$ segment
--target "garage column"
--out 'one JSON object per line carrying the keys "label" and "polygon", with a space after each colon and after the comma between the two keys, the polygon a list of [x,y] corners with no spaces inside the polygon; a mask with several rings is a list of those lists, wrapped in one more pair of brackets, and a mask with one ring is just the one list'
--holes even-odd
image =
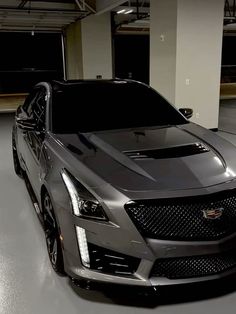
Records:
{"label": "garage column", "polygon": [[98,76],[102,76],[102,78],[112,78],[112,42],[111,35],[110,14],[108,12],[97,16],[93,15],[72,24],[66,29],[65,35],[65,39],[67,74],[67,79],[94,79]]}
{"label": "garage column", "polygon": [[218,124],[220,81],[223,27],[224,7],[224,0],[151,0],[150,53],[150,84],[164,96],[178,107],[191,107],[194,111],[194,116],[192,121],[208,128],[217,128]]}

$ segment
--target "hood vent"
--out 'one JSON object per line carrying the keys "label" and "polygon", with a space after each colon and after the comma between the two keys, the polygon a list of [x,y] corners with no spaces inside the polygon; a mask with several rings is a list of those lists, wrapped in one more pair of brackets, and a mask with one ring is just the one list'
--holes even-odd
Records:
{"label": "hood vent", "polygon": [[180,146],[166,148],[158,149],[145,150],[135,151],[128,151],[122,152],[130,158],[134,160],[158,159],[163,159],[176,158],[190,156],[204,153],[209,152],[209,150],[206,146],[201,143],[195,143],[191,144]]}

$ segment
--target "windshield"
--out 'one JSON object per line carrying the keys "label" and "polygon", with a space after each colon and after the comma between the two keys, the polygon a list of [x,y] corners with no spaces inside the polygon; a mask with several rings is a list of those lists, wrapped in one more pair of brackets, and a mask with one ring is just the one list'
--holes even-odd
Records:
{"label": "windshield", "polygon": [[152,89],[142,84],[131,82],[117,81],[116,83],[107,81],[95,82],[93,81],[74,84],[62,85],[58,85],[56,89],[53,93],[52,110],[52,128],[54,133],[74,133],[108,130],[158,126],[173,125],[183,124],[187,123],[186,119],[172,106],[162,97]]}

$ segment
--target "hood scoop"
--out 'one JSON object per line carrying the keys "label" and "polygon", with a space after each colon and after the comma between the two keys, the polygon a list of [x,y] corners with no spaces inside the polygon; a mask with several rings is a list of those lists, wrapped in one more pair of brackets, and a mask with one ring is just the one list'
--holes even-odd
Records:
{"label": "hood scoop", "polygon": [[184,145],[171,147],[158,149],[145,150],[135,151],[124,151],[123,153],[130,158],[134,160],[138,160],[157,159],[162,159],[177,158],[195,155],[205,153],[210,151],[208,147],[201,143],[192,143],[194,144],[190,144]]}

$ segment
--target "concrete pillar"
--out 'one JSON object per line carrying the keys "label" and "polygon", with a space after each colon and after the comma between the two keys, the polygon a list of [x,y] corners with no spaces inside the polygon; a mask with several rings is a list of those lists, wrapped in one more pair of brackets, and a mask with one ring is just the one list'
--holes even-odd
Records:
{"label": "concrete pillar", "polygon": [[83,65],[82,50],[81,29],[81,22],[79,21],[68,26],[65,33],[65,51],[66,67],[66,71],[67,79],[82,79],[83,77]]}
{"label": "concrete pillar", "polygon": [[194,111],[194,115],[192,121],[208,128],[218,128],[220,81],[221,59],[223,27],[224,5],[224,0],[151,0],[151,28],[150,39],[151,43],[150,56],[150,84],[172,103],[179,107],[191,107]]}
{"label": "concrete pillar", "polygon": [[92,15],[80,21],[73,23],[66,29],[65,36],[67,75],[67,79],[94,79],[98,76],[102,76],[104,78],[112,78],[112,41],[111,36],[110,15],[109,13],[105,13],[98,16]]}

